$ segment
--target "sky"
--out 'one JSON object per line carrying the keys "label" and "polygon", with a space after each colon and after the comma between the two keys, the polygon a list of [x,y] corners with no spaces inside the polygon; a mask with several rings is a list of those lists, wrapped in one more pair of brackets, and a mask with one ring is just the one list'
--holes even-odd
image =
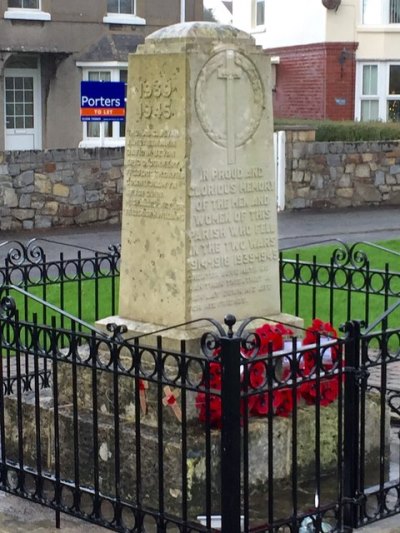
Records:
{"label": "sky", "polygon": [[213,8],[219,3],[218,0],[203,0],[204,3],[204,7],[209,8]]}

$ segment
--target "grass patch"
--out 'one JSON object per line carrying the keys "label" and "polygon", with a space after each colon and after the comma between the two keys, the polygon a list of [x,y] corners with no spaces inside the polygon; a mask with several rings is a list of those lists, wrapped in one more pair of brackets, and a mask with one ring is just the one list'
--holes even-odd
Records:
{"label": "grass patch", "polygon": [[[334,262],[335,253],[338,249],[346,253],[346,248],[332,245],[302,248],[285,251],[282,257],[296,262],[284,268],[284,276],[291,278],[296,270],[300,283],[284,283],[282,290],[282,308],[284,312],[303,317],[308,325],[314,316],[330,322],[337,328],[347,320],[362,320],[368,324],[379,318],[389,306],[399,299],[400,291],[400,273],[392,266],[398,264],[398,257],[395,253],[400,253],[400,241],[393,240],[376,243],[378,247],[360,243],[353,247],[351,257],[345,254],[341,257],[337,254]],[[389,325],[399,323],[400,311],[396,311],[390,319]],[[387,298],[380,293],[391,293]],[[309,284],[313,286],[303,286]]]}
{"label": "grass patch", "polygon": [[[15,300],[20,319],[31,322],[36,314],[39,324],[51,324],[54,316],[58,327],[70,328],[72,320],[50,307],[53,306],[62,310],[69,314],[90,324],[94,324],[96,320],[116,314],[118,309],[119,277],[114,278],[101,278],[97,281],[93,280],[85,280],[81,282],[70,281],[43,286],[31,286],[25,289],[33,298],[11,289],[8,295]],[[36,300],[35,296],[51,305],[46,306]]]}
{"label": "grass patch", "polygon": [[[337,256],[337,265],[331,266],[334,253],[339,248],[339,244],[307,247],[283,251],[283,259],[291,262],[285,265],[283,272],[285,278],[298,280],[291,283],[282,283],[282,311],[304,318],[305,324],[309,325],[314,317],[330,322],[337,328],[348,320],[360,319],[370,324],[382,314],[400,296],[400,273],[395,271],[394,265],[398,265],[398,257],[389,251],[400,253],[400,240],[391,240],[377,243],[379,247],[359,244],[352,249],[353,264],[349,263],[348,258]],[[118,313],[119,277],[114,278],[102,278],[98,280],[71,281],[44,286],[32,286],[27,289],[29,293],[86,322],[94,324],[96,320]],[[9,295],[15,299],[21,320],[32,321],[35,313],[40,324],[51,324],[52,317],[56,318],[57,327],[71,328],[71,320],[59,313],[12,289]],[[390,319],[389,327],[400,322],[400,311],[396,311]],[[391,292],[388,297],[373,292]],[[366,263],[364,253],[368,259]]]}

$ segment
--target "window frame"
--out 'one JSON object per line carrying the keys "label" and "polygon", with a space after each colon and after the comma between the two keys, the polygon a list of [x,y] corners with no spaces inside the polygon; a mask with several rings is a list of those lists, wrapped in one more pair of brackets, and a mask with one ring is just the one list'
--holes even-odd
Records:
{"label": "window frame", "polygon": [[[131,14],[116,12],[112,12],[108,11],[108,4],[107,7],[107,15],[103,17],[103,23],[114,24],[140,25],[145,25],[147,21],[143,18],[138,16],[136,12],[137,6],[137,0],[132,0],[133,10]],[[118,0],[119,4],[120,0]]]}
{"label": "window frame", "polygon": [[[265,26],[265,0],[256,0],[255,22],[256,27]],[[262,16],[262,22],[259,23],[258,21],[259,13],[259,9],[261,6]]]}
{"label": "window frame", "polygon": [[[95,123],[99,125],[100,136],[88,136],[89,125],[93,122],[82,122],[82,140],[79,144],[79,147],[85,148],[108,147],[125,147],[125,135],[121,137],[121,129],[125,127],[125,122],[116,121],[108,122],[103,121]],[[110,62],[108,63],[77,63],[77,66],[82,68],[82,81],[89,81],[89,74],[95,72],[110,72],[110,81],[121,81],[121,71],[128,71],[128,62]],[[106,136],[106,129],[111,123],[112,136]]]}
{"label": "window frame", "polygon": [[[360,120],[362,120],[362,112],[363,102],[378,102],[378,116],[374,119],[368,119],[371,120],[379,120],[380,111],[379,108],[379,65],[376,63],[366,63],[362,65],[361,71],[360,82],[361,87],[360,102]],[[376,93],[364,93],[364,77],[365,69],[373,67],[376,68]]]}
{"label": "window frame", "polygon": [[108,4],[109,0],[107,0],[107,12],[109,13],[120,14],[131,15],[135,15],[136,11],[136,0],[130,0],[132,8],[131,12],[129,13],[121,13],[120,8],[122,7],[120,6],[121,0],[116,0],[118,3],[118,11],[110,11],[108,8]]}
{"label": "window frame", "polygon": [[[266,0],[253,0],[252,7],[252,27],[255,32],[261,32],[265,31],[266,4],[265,6],[265,4]],[[263,22],[259,25],[258,22],[259,7],[261,4],[263,7]]]}
{"label": "window frame", "polygon": [[[400,61],[398,62],[393,61],[393,62],[388,63],[387,68],[387,79],[386,102],[386,113],[388,122],[400,122],[400,92],[396,93],[390,93],[390,75],[391,67],[395,66],[400,67]],[[391,111],[399,116],[399,121],[394,120],[390,120],[389,102],[397,102],[397,104]]]}
{"label": "window frame", "polygon": [[[357,65],[356,92],[356,101],[355,120],[361,121],[361,102],[369,100],[378,101],[378,116],[377,120],[384,122],[389,122],[390,120],[388,107],[389,101],[396,101],[400,102],[400,94],[391,95],[389,92],[390,80],[390,67],[395,66],[400,66],[400,61],[359,61]],[[377,95],[363,95],[363,68],[366,66],[377,66]],[[399,110],[399,123],[400,121],[400,108]]]}
{"label": "window frame", "polygon": [[[361,8],[360,6],[361,20],[361,25],[366,27],[389,26],[391,27],[400,25],[400,10],[398,15],[399,21],[397,22],[392,22],[390,19],[391,16],[390,3],[393,0],[360,0]],[[379,19],[373,18],[373,22],[366,22],[365,19],[366,3],[373,1],[379,2]],[[399,0],[395,0],[399,3],[399,7],[400,9],[400,4]]]}
{"label": "window frame", "polygon": [[[48,21],[52,19],[50,13],[45,12],[41,10],[42,4],[42,0],[37,0],[38,8],[14,7],[10,7],[7,1],[7,8],[4,13],[4,19],[10,19],[31,20]],[[22,5],[24,0],[20,0]]]}

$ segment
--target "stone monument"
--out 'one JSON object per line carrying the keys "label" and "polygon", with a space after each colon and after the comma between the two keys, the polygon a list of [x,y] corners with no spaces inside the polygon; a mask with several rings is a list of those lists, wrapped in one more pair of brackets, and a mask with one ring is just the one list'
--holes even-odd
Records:
{"label": "stone monument", "polygon": [[[273,162],[271,91],[268,60],[250,36],[231,27],[208,23],[187,23],[166,28],[150,35],[129,62],[129,76],[121,267],[120,316],[101,320],[99,326],[113,322],[127,325],[130,333],[152,333],[164,327],[208,317],[222,321],[226,312],[234,313],[239,320],[255,315],[301,326],[302,320],[280,314],[276,203]],[[207,473],[206,450],[210,448],[212,490],[219,498],[220,431],[214,429],[209,437],[199,419],[193,384],[185,395],[185,438],[182,431],[177,392],[165,386],[161,397],[161,381],[154,367],[157,357],[146,359],[146,350],[137,358],[142,369],[149,365],[149,373],[136,371],[131,353],[115,352],[105,342],[102,364],[89,365],[58,361],[57,368],[59,383],[57,398],[62,471],[65,479],[73,479],[76,460],[71,438],[79,421],[79,442],[90,443],[81,456],[80,482],[92,483],[93,431],[96,426],[99,455],[97,474],[102,494],[113,494],[115,487],[116,445],[118,441],[119,498],[136,501],[136,438],[140,439],[141,488],[144,504],[154,506],[158,499],[159,423],[163,433],[163,491],[167,512],[179,513],[182,509],[182,460],[186,460],[186,484],[190,515],[205,511],[202,497]],[[273,467],[275,479],[290,480],[292,464],[292,430],[297,430],[298,473],[314,471],[314,456],[309,447],[315,440],[315,409],[307,406],[299,410],[295,427],[288,417],[276,417],[273,428],[275,454]],[[249,485],[254,492],[266,486],[268,475],[269,416],[249,421]],[[337,464],[338,436],[337,406],[325,407],[321,443],[321,464],[334,469]],[[43,465],[53,470],[54,401],[51,388],[41,407]],[[163,346],[185,339],[188,352],[199,354],[198,343],[202,331],[190,326],[164,332]],[[35,464],[36,436],[33,427],[24,442],[24,465]],[[181,372],[177,357],[162,357],[163,380]],[[21,454],[16,423],[8,433],[6,447],[17,459]],[[19,415],[20,403],[18,396],[6,398],[7,418],[15,421]],[[34,421],[38,410],[34,391],[24,405],[25,416]],[[80,362],[92,361],[92,345],[79,346]],[[368,408],[368,416],[373,427],[379,428],[380,407]],[[90,417],[94,404],[98,406],[95,424]],[[138,415],[141,426],[139,438],[135,430]],[[366,450],[375,452],[367,439]],[[116,373],[114,363],[125,369]],[[97,383],[94,403],[92,384]],[[118,413],[118,424],[111,418]]]}
{"label": "stone monument", "polygon": [[109,317],[106,321],[126,322],[130,331],[145,331],[210,316],[220,321],[228,311],[239,319],[258,315],[287,321],[280,316],[279,273],[273,143],[271,88],[269,81],[269,60],[249,35],[230,26],[195,22],[176,25],[154,32],[129,60],[128,100],[122,235],[121,284],[119,317]]}

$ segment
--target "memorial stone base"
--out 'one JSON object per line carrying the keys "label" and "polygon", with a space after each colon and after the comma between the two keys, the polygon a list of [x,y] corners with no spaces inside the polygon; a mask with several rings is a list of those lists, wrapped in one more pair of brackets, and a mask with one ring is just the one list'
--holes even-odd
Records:
{"label": "memorial stone base", "polygon": [[[160,445],[158,388],[156,383],[150,383],[146,393],[146,407],[140,410],[140,441],[138,435],[137,409],[134,403],[135,393],[135,380],[122,376],[118,377],[119,392],[119,437],[120,487],[122,500],[136,502],[136,476],[140,476],[142,483],[142,505],[157,506]],[[189,515],[193,517],[205,513],[206,462],[206,430],[198,419],[198,412],[195,406],[195,393],[187,392],[186,439],[187,455],[183,458],[182,424],[170,406],[163,404],[162,445],[164,477],[165,507],[169,513],[179,514],[182,507],[182,487],[186,482]],[[97,411],[98,473],[94,471],[93,445],[94,439],[93,410],[93,376],[91,368],[77,367],[78,412],[77,425],[78,429],[77,446],[81,485],[93,486],[97,475],[101,494],[113,496],[115,486],[115,462],[116,458],[113,374],[101,371],[97,376]],[[299,484],[315,478],[315,406],[300,406],[297,416],[297,435],[293,434],[293,418],[273,417],[273,475],[282,487],[290,484],[292,472],[292,439],[297,437],[297,475]],[[59,430],[61,479],[75,480],[74,427],[71,363],[58,362],[59,384]],[[249,420],[249,487],[251,498],[255,499],[266,492],[268,480],[268,418],[254,418]],[[320,459],[322,476],[337,472],[338,406],[336,402],[321,408]],[[41,457],[43,472],[54,472],[54,405],[51,390],[41,391],[40,409],[41,431]],[[33,392],[23,394],[22,416],[24,429],[23,442],[24,467],[36,467],[35,397]],[[366,433],[365,452],[367,460],[372,464],[379,455],[380,402],[378,394],[369,393],[366,400],[366,417],[369,429]],[[5,397],[6,455],[18,464],[19,451],[18,447],[17,404],[16,396]],[[220,442],[220,430],[211,430],[211,484],[213,501],[219,502]],[[137,453],[140,453],[141,473],[136,472]],[[389,451],[389,420],[387,420],[386,445]],[[183,460],[186,464],[187,475],[182,480]],[[88,349],[82,348],[82,358],[88,355]]]}
{"label": "memorial stone base", "polygon": [[[181,341],[185,341],[186,345],[186,352],[190,354],[200,354],[200,341],[203,334],[209,332],[216,332],[215,328],[210,321],[205,319],[195,324],[187,324],[170,328],[156,324],[142,322],[128,319],[117,316],[111,316],[97,321],[95,325],[97,329],[107,331],[107,324],[113,324],[120,326],[125,326],[127,329],[123,336],[127,339],[131,339],[136,336],[140,338],[139,343],[155,346],[157,341],[156,339],[159,334],[162,338],[163,346],[163,350],[175,350],[180,351],[180,345]],[[304,321],[298,317],[284,313],[274,315],[270,316],[265,320],[252,321],[248,328],[253,330],[260,325],[269,322],[272,324],[281,323],[286,325],[293,330],[294,334],[298,334],[299,338],[303,335]],[[234,325],[234,332],[241,325],[240,321]],[[227,327],[222,324],[226,332]]]}

